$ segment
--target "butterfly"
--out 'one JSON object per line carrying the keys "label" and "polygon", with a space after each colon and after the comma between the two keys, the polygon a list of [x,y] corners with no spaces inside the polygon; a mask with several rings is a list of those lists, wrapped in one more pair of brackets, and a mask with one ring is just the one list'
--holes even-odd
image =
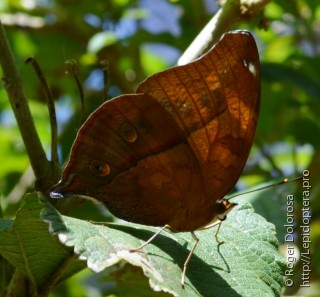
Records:
{"label": "butterfly", "polygon": [[[127,221],[145,225],[158,226],[177,232],[190,231],[195,238],[194,231],[211,227],[218,224],[225,219],[227,213],[236,205],[223,198],[236,183],[246,163],[253,141],[259,113],[260,93],[260,67],[258,51],[254,38],[248,31],[233,31],[223,35],[219,42],[207,53],[198,59],[188,64],[171,68],[148,77],[138,86],[135,94],[122,95],[106,102],[93,112],[80,129],[72,147],[70,158],[64,169],[59,183],[51,189],[51,198],[58,198],[77,196],[84,196],[92,198],[102,203],[116,216]],[[184,283],[186,266],[198,241],[197,239],[186,262],[181,282]]]}

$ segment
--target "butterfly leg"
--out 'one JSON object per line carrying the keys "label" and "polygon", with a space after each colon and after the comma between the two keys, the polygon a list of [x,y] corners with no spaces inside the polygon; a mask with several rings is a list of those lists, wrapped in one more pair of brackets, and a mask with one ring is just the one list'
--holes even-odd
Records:
{"label": "butterfly leg", "polygon": [[195,241],[193,246],[184,264],[181,280],[181,285],[184,289],[185,280],[186,270],[193,253],[199,241],[199,239],[192,230],[191,234],[193,238]]}
{"label": "butterfly leg", "polygon": [[230,203],[229,200],[225,199],[226,200],[222,200],[219,205],[223,208],[220,210],[220,214],[217,215],[217,219],[219,219],[212,225],[211,225],[212,227],[216,225],[218,225],[217,231],[216,231],[214,236],[215,236],[216,241],[220,244],[224,243],[224,241],[223,240],[219,240],[218,235],[219,232],[221,227],[222,222],[226,220],[227,216],[227,214],[238,204],[236,203]]}
{"label": "butterfly leg", "polygon": [[[214,236],[216,240],[218,243],[219,244],[225,243],[224,242],[224,240],[220,240],[218,237],[218,234],[219,232],[223,221],[225,221],[227,217],[226,213],[225,215],[224,215],[220,217],[218,217],[219,221],[217,222],[218,226],[217,231],[216,231]],[[236,205],[235,203],[234,205]]]}
{"label": "butterfly leg", "polygon": [[217,230],[216,231],[214,235],[215,238],[218,243],[219,244],[225,243],[224,242],[224,240],[220,240],[218,237],[218,233],[219,233],[222,222],[223,221],[219,221]]}
{"label": "butterfly leg", "polygon": [[144,247],[152,242],[164,229],[169,228],[170,230],[170,226],[169,225],[165,225],[160,229],[151,237],[145,242],[141,245],[139,247],[130,249],[129,251],[131,252],[135,252],[140,250]]}

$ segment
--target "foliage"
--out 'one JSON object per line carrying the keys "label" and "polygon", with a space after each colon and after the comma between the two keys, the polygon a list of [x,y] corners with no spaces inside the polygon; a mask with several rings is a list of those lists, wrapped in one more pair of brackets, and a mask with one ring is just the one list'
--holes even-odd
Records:
{"label": "foliage", "polygon": [[[277,244],[274,226],[258,215],[254,214],[250,204],[241,201],[221,229],[219,236],[224,239],[225,243],[217,245],[212,244],[213,235],[212,230],[203,231],[200,238],[200,242],[187,272],[188,280],[184,289],[180,286],[181,272],[180,268],[188,255],[187,246],[193,244],[191,236],[186,233],[178,236],[165,232],[158,236],[152,244],[146,246],[143,251],[135,252],[129,252],[130,248],[138,246],[152,236],[154,228],[131,224],[109,224],[105,226],[66,216],[61,216],[43,196],[40,203],[37,194],[29,194],[25,198],[14,221],[8,220],[0,225],[0,235],[3,240],[0,246],[0,251],[4,258],[11,263],[31,279],[33,285],[40,295],[84,267],[84,262],[75,257],[68,246],[73,247],[76,255],[81,259],[86,261],[89,268],[96,272],[100,272],[111,265],[121,265],[124,261],[142,268],[144,273],[150,280],[151,286],[157,291],[168,292],[175,296],[209,296],[211,292],[215,292],[216,296],[221,296],[239,294],[243,296],[264,294],[268,295],[277,294],[282,284],[283,269],[285,265],[284,260],[281,256],[276,254]],[[64,246],[59,243],[56,237],[49,233],[47,226],[43,221],[49,223],[51,232],[57,235]]]}
{"label": "foliage", "polygon": [[[22,62],[32,54],[41,65],[55,97],[60,135],[59,140],[59,154],[61,165],[66,159],[80,123],[79,94],[66,60],[74,59],[78,61],[78,71],[84,86],[88,114],[103,102],[103,79],[100,61],[107,60],[109,67],[109,97],[132,92],[140,81],[149,75],[174,65],[179,57],[206,24],[218,8],[213,1],[187,0],[183,1],[151,0],[129,1],[125,0],[95,1],[32,1],[23,1],[1,1],[0,6],[0,19],[4,25],[15,57],[39,136],[46,151],[50,152],[50,134],[47,110],[42,89],[31,67]],[[258,43],[262,65],[262,97],[260,118],[254,145],[245,170],[233,192],[279,178],[299,175],[304,169],[310,172],[312,216],[311,230],[312,234],[311,253],[319,241],[319,185],[315,182],[320,178],[319,155],[319,105],[320,82],[318,71],[320,66],[319,43],[316,33],[320,20],[320,10],[315,1],[309,0],[288,1],[280,0],[266,4],[264,15],[236,25],[235,28],[244,28],[252,31]],[[46,232],[48,225],[40,221],[32,211],[28,220],[28,207],[36,209],[40,213],[39,205],[33,199],[28,206],[22,199],[25,193],[34,190],[34,179],[29,166],[28,157],[3,86],[0,85],[0,121],[1,125],[0,174],[2,220],[1,231],[6,233],[19,227],[26,236],[26,243],[30,244],[37,239],[37,245],[46,242],[46,248],[52,248],[52,257],[57,248],[66,258],[70,256],[71,250],[58,243],[57,238]],[[286,196],[292,193],[295,197],[294,210],[296,227],[302,223],[302,183],[298,182],[249,196],[244,196],[243,200],[251,200],[256,211],[275,225],[280,244],[287,245],[284,239],[287,209]],[[116,287],[119,296],[126,296],[125,288],[132,290],[128,283],[132,280],[141,289],[136,295],[151,294],[142,274],[129,265],[118,264],[101,272],[102,283]],[[82,296],[75,288],[81,281],[86,292],[100,288],[95,275],[87,271],[63,283],[52,292],[51,296]],[[1,250],[0,255],[8,260],[0,259],[1,297],[17,266],[23,272],[25,267],[21,266],[21,252],[10,248],[11,256]],[[113,220],[105,210],[88,202],[67,214],[85,219],[106,221]],[[168,235],[164,234],[158,240],[178,240],[180,249],[186,254],[185,244],[191,242],[189,234]],[[201,237],[212,237],[212,232],[200,234],[199,254],[208,246],[216,256],[217,250],[214,238],[207,244]],[[311,281],[315,281],[320,272],[320,257],[312,253],[311,270]],[[297,278],[293,287],[285,289],[287,294],[298,292],[300,282],[301,262],[296,265],[295,274]],[[37,270],[41,279],[45,274],[42,265],[53,265],[61,260],[43,257]],[[231,255],[231,242],[225,238],[225,243],[219,247]],[[225,229],[235,219],[239,209],[227,219]],[[81,270],[83,262],[75,261],[74,272]],[[9,242],[5,236],[0,235],[0,247]],[[151,252],[161,253],[156,244],[150,246]],[[191,270],[197,265],[190,263],[188,278],[193,277]],[[301,250],[302,242],[297,236],[296,247]],[[31,234],[26,229],[30,225],[36,233]],[[136,233],[129,225],[127,235]],[[222,226],[222,236],[233,236],[225,232]],[[220,277],[221,270],[215,270],[216,277]],[[258,27],[269,22],[265,30]],[[229,267],[234,264],[226,257]],[[24,220],[17,225],[21,214]],[[75,219],[61,217],[71,222]],[[218,261],[219,254],[211,261]],[[60,218],[56,212],[52,218]],[[12,243],[13,248],[17,248],[17,243]],[[66,271],[66,277],[73,273]]]}

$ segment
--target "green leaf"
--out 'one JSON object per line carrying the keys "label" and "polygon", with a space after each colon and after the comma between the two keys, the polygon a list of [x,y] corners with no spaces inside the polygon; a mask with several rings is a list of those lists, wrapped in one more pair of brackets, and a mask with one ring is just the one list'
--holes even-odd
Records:
{"label": "green leaf", "polygon": [[7,289],[10,282],[10,280],[14,272],[12,265],[6,261],[6,260],[1,257],[0,258],[0,296],[6,296]]}
{"label": "green leaf", "polygon": [[319,83],[315,80],[307,75],[287,66],[275,63],[262,63],[262,75],[266,80],[279,82],[280,81],[290,81],[293,85],[297,86],[306,92],[306,93],[315,98],[318,99],[318,95],[320,91]]}
{"label": "green leaf", "polygon": [[40,211],[44,206],[39,202],[37,194],[30,194],[25,197],[23,205],[17,212],[15,220],[0,220],[0,255],[26,276],[30,280],[34,287],[39,292],[44,291],[84,268],[83,262],[79,261],[73,256],[72,252],[60,243],[55,236],[48,232],[48,226],[40,218]]}
{"label": "green leaf", "polygon": [[142,268],[144,273],[149,279],[151,286],[154,290],[168,292],[175,296],[211,296],[213,291],[216,296],[276,296],[280,294],[283,278],[284,261],[277,251],[277,243],[274,226],[258,215],[254,213],[250,204],[240,201],[238,206],[234,209],[223,223],[219,233],[219,239],[224,240],[224,244],[217,244],[214,237],[214,229],[196,232],[200,240],[187,269],[185,289],[180,286],[181,270],[194,241],[190,233],[182,233],[174,234],[164,231],[140,252],[130,252],[129,249],[138,247],[152,236],[157,229],[140,225],[127,223],[119,224],[110,224],[104,226],[60,215],[52,206],[48,205],[42,212],[42,218],[50,224],[50,228],[66,246],[72,246],[81,259],[85,259],[89,268],[96,272],[102,272],[105,268],[124,261]]}
{"label": "green leaf", "polygon": [[[279,243],[281,244],[285,243],[285,236],[287,233],[287,229],[285,225],[287,224],[287,200],[290,195],[298,196],[300,194],[296,193],[300,181],[289,183],[284,184],[259,191],[254,190],[265,188],[275,184],[274,180],[273,182],[260,182],[259,185],[239,193],[240,195],[245,192],[245,199],[251,203],[257,213],[264,217],[267,221],[272,223],[276,228],[276,235]],[[250,191],[256,191],[251,193]]]}
{"label": "green leaf", "polygon": [[117,42],[118,40],[117,36],[112,32],[108,31],[104,32],[100,32],[95,34],[90,40],[88,44],[88,51],[91,53],[96,53],[106,46],[109,46]]}

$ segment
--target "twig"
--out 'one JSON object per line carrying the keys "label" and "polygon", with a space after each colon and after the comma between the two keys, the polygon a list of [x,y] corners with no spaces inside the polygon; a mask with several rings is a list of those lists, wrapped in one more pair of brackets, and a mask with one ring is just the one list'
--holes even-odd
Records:
{"label": "twig", "polygon": [[192,61],[200,56],[207,51],[210,46],[216,42],[217,42],[223,33],[231,29],[232,26],[243,21],[247,21],[252,18],[260,14],[262,10],[268,2],[272,0],[225,0],[220,3],[222,6],[218,12],[214,16],[204,28],[187,49],[180,58],[177,65],[183,65],[188,63]]}
{"label": "twig", "polygon": [[50,121],[51,131],[51,161],[55,163],[58,163],[57,141],[58,137],[57,128],[57,122],[53,95],[48,83],[39,65],[36,60],[32,57],[30,57],[24,62],[29,63],[31,63],[44,90],[44,93],[46,100],[48,108]]}
{"label": "twig", "polygon": [[16,64],[8,42],[6,36],[3,26],[0,21],[0,62],[4,75],[3,79],[5,88],[17,122],[23,140],[33,169],[36,177],[36,188],[44,193],[56,182],[59,175],[59,171],[58,167],[53,168],[51,163],[47,160],[45,152],[42,146],[36,130],[22,85],[22,80],[17,70]]}
{"label": "twig", "polygon": [[279,169],[272,157],[265,149],[258,139],[255,139],[255,143],[259,149],[262,155],[270,164],[272,168],[279,176],[283,176],[283,174],[280,168]]}
{"label": "twig", "polygon": [[83,124],[85,122],[86,118],[86,105],[83,88],[79,77],[76,69],[77,61],[72,59],[72,60],[65,61],[67,62],[65,63],[71,66],[71,71],[77,86],[79,92],[81,104],[81,124]]}
{"label": "twig", "polygon": [[109,61],[107,60],[103,60],[99,63],[102,65],[103,76],[104,84],[103,93],[104,101],[107,101],[109,98],[108,94],[109,90]]}

